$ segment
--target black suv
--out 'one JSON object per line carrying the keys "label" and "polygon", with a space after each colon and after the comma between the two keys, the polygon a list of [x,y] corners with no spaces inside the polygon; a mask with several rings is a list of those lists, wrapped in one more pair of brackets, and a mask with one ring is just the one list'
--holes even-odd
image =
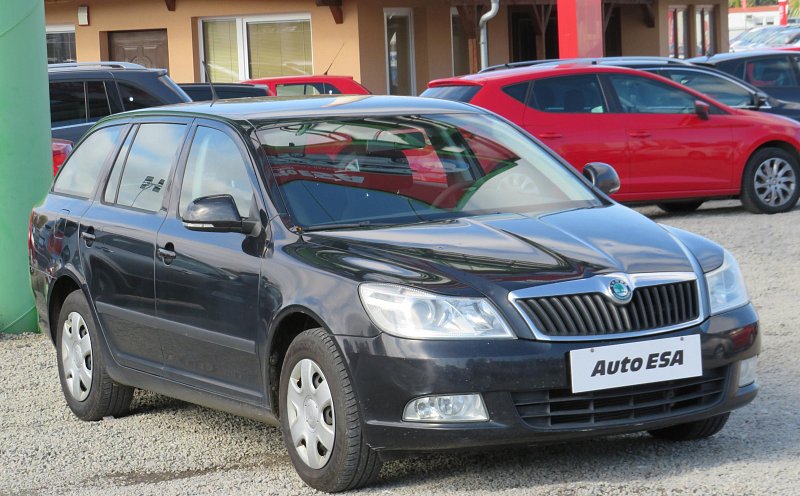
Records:
{"label": "black suv", "polygon": [[304,99],[234,100],[148,109],[103,119],[80,143],[60,171],[47,198],[32,211],[29,242],[31,275],[41,329],[54,341],[63,395],[74,414],[85,421],[126,414],[136,387],[280,425],[292,463],[304,481],[320,490],[335,491],[366,485],[378,475],[382,461],[408,452],[548,442],[639,431],[674,440],[703,439],[721,430],[731,412],[757,395],[756,360],[760,347],[758,320],[734,258],[719,245],[688,232],[659,225],[606,197],[620,182],[611,166],[594,162],[583,169],[591,181],[518,128],[489,112],[459,103],[424,98],[319,96]]}
{"label": "black suv", "polygon": [[48,68],[52,137],[76,142],[95,123],[103,117],[123,111],[192,101],[167,75],[167,71],[163,69],[149,69],[137,64],[121,62],[98,62],[96,63],[72,63],[50,64]]}

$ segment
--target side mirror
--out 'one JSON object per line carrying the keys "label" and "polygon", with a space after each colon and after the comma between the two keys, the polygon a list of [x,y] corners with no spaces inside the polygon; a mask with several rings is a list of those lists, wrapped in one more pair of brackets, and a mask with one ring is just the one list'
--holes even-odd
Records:
{"label": "side mirror", "polygon": [[244,232],[245,224],[240,216],[233,197],[228,194],[216,195],[201,197],[194,200],[188,205],[183,215],[183,224],[188,230],[211,232]]}
{"label": "side mirror", "polygon": [[763,93],[757,93],[753,95],[754,105],[756,109],[762,108],[763,107],[768,106],[769,102],[769,96]]}
{"label": "side mirror", "polygon": [[705,120],[709,120],[710,106],[706,103],[702,101],[698,100],[695,103],[695,112],[700,119]]}
{"label": "side mirror", "polygon": [[604,193],[609,195],[617,192],[620,187],[620,182],[619,177],[614,168],[608,164],[600,162],[592,162],[585,165],[582,172],[585,177],[598,189]]}

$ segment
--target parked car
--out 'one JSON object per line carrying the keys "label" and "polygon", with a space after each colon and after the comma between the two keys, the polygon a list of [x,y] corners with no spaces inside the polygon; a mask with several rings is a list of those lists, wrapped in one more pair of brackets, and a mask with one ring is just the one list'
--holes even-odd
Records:
{"label": "parked car", "polygon": [[55,176],[67,157],[74,147],[74,143],[71,141],[59,139],[51,139],[51,144],[53,163],[53,174]]}
{"label": "parked car", "polygon": [[728,107],[686,87],[652,74],[625,68],[587,64],[548,65],[544,64],[432,81],[422,96],[465,101],[493,111],[519,125],[544,142],[578,169],[595,160],[611,163],[620,171],[621,187],[614,197],[621,202],[655,202],[667,211],[692,211],[709,198],[740,197],[744,206],[752,212],[778,213],[792,209],[798,200],[800,128],[796,122],[779,117]]}
{"label": "parked car", "polygon": [[760,26],[751,29],[742,33],[733,40],[731,40],[730,47],[730,52],[737,52],[747,50],[751,50],[762,46],[769,39],[787,28],[783,26]]}
{"label": "parked car", "polygon": [[90,127],[101,118],[119,112],[154,106],[192,101],[169,77],[165,69],[149,69],[137,64],[121,62],[91,62],[89,63],[65,63],[48,65],[52,137],[77,142]]}
{"label": "parked car", "polygon": [[699,57],[688,60],[696,64],[712,67],[732,75],[757,87],[775,98],[786,101],[800,102],[800,53],[782,50],[760,50],[743,52],[717,54],[710,57]]}
{"label": "parked car", "polygon": [[666,57],[647,57],[627,56],[619,57],[539,60],[524,62],[517,62],[490,67],[479,72],[484,73],[507,68],[549,64],[558,65],[569,63],[600,64],[642,70],[665,77],[706,95],[730,107],[783,115],[796,120],[800,120],[800,103],[782,101],[772,97],[763,91],[731,75],[710,67],[697,65],[678,59]]}
{"label": "parked car", "polygon": [[[218,99],[245,98],[271,96],[269,89],[265,85],[244,83],[213,83],[214,89]],[[212,100],[212,91],[209,83],[180,83],[179,85],[184,92],[194,101],[205,101]]]}
{"label": "parked car", "polygon": [[247,83],[266,85],[272,94],[278,96],[292,96],[326,94],[348,94],[352,95],[365,94],[370,94],[370,91],[349,76],[309,75],[287,76],[251,79],[242,82]]}
{"label": "parked car", "polygon": [[590,182],[551,151],[502,118],[473,106],[422,98],[370,96],[343,101],[337,97],[227,101],[222,105],[194,104],[142,110],[102,120],[78,146],[61,169],[49,194],[32,212],[29,244],[32,281],[41,329],[53,340],[64,398],[75,415],[85,421],[126,414],[136,387],[280,425],[291,461],[305,483],[324,491],[352,489],[372,482],[384,460],[403,453],[549,442],[641,431],[672,440],[703,439],[721,430],[731,412],[757,396],[756,362],[760,347],[758,320],[734,258],[720,246],[697,235],[658,224],[606,197],[620,185],[612,166],[594,163],[584,169]]}

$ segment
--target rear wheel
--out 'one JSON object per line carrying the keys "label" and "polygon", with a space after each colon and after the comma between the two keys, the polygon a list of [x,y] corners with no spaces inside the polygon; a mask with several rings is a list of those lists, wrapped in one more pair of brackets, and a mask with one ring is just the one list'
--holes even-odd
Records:
{"label": "rear wheel", "polygon": [[689,213],[694,211],[698,209],[704,202],[703,200],[694,200],[690,201],[685,201],[662,203],[657,204],[659,208],[667,212],[672,213]]}
{"label": "rear wheel", "polygon": [[729,417],[730,413],[727,413],[701,420],[649,431],[648,432],[655,437],[676,441],[687,441],[708,438],[719,432],[725,425]]}
{"label": "rear wheel", "polygon": [[108,416],[116,417],[127,413],[133,394],[133,388],[116,383],[108,376],[105,366],[106,360],[101,347],[97,329],[87,301],[80,291],[75,291],[68,295],[63,304],[59,316],[57,334],[57,355],[60,380],[65,398],[70,408],[78,418],[88,421],[99,420]]}
{"label": "rear wheel", "polygon": [[322,328],[305,331],[296,337],[289,348],[281,370],[279,398],[280,418],[284,441],[295,469],[303,481],[313,488],[327,492],[336,492],[353,489],[367,485],[377,478],[382,465],[377,453],[367,445],[363,435],[361,412],[344,362],[332,337]]}
{"label": "rear wheel", "polygon": [[765,213],[769,214],[785,212],[792,209],[797,202],[800,191],[797,182],[800,175],[800,167],[795,157],[781,148],[769,147],[757,151],[749,160],[744,172],[742,180],[741,199],[743,206],[749,211],[756,213]]}

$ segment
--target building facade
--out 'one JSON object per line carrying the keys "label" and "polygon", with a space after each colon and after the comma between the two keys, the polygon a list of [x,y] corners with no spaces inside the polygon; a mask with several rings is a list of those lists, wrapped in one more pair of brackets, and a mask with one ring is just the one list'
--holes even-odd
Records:
{"label": "building facade", "polygon": [[[375,93],[418,94],[431,79],[473,72],[479,68],[478,19],[490,8],[487,0],[45,0],[49,61],[122,60],[168,68],[173,79],[181,83],[206,80],[201,61],[206,61],[212,80],[220,82],[281,75],[327,73],[352,76]],[[580,55],[654,55],[686,57],[728,50],[727,0],[576,0],[501,0],[499,13],[488,22],[488,61],[491,65],[524,60],[558,57],[576,36],[589,32],[601,33],[594,49]]]}

